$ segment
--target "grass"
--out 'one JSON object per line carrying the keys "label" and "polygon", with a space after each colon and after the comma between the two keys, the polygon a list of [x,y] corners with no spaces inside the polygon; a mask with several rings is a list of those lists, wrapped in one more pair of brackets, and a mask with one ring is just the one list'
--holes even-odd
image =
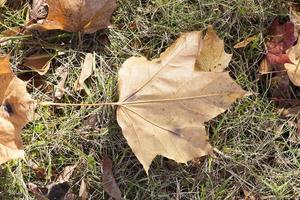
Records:
{"label": "grass", "polygon": [[[206,124],[211,143],[224,154],[215,159],[208,157],[193,161],[186,165],[178,164],[173,161],[160,157],[155,159],[147,176],[122,135],[115,118],[114,108],[109,107],[89,108],[70,107],[66,108],[41,107],[37,109],[38,118],[23,130],[23,138],[27,155],[26,161],[15,160],[0,167],[0,199],[33,199],[25,184],[31,182],[44,186],[52,182],[65,166],[80,163],[71,179],[72,191],[78,192],[81,179],[85,179],[88,185],[91,199],[110,199],[103,189],[101,174],[101,161],[104,156],[109,156],[113,161],[113,171],[125,199],[243,199],[247,193],[261,199],[296,199],[300,197],[300,184],[299,139],[292,119],[280,119],[273,104],[268,98],[269,87],[260,82],[257,72],[259,62],[264,52],[263,35],[274,16],[286,16],[288,12],[284,0],[163,0],[118,0],[118,7],[113,16],[113,28],[90,35],[81,36],[75,33],[67,33],[60,31],[52,31],[48,33],[34,33],[32,38],[16,38],[1,47],[0,52],[7,53],[11,51],[13,68],[21,76],[29,77],[29,89],[36,100],[53,101],[53,92],[58,82],[58,76],[55,72],[57,67],[64,66],[70,69],[66,87],[67,91],[61,102],[80,102],[93,103],[105,101],[117,101],[117,72],[123,62],[132,55],[143,55],[151,59],[156,57],[162,52],[183,32],[205,29],[211,23],[226,43],[226,51],[234,54],[229,68],[232,75],[243,88],[256,94],[237,102],[230,110]],[[54,66],[43,78],[19,66],[23,56],[41,47],[48,52],[59,51],[61,55],[56,56]],[[96,71],[86,84],[85,92],[77,93],[73,91],[73,85],[79,74],[82,60],[87,52],[93,52],[97,62]],[[19,8],[13,9],[6,7],[0,9],[0,31],[10,28],[25,24],[27,3],[23,3]],[[234,44],[253,34],[259,34],[258,39],[246,48],[236,50],[232,48]],[[45,170],[44,176],[39,177],[33,167],[37,166]],[[40,85],[40,79],[46,80]]]}

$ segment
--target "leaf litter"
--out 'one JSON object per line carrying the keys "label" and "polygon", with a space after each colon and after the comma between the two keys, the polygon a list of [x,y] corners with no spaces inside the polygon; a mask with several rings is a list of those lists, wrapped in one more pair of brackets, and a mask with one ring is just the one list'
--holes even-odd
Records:
{"label": "leaf litter", "polygon": [[31,23],[27,28],[31,30],[39,30],[43,31],[50,30],[63,30],[71,32],[93,33],[99,30],[107,28],[110,24],[110,19],[112,14],[116,7],[116,3],[115,0],[35,0],[32,4],[30,15]]}

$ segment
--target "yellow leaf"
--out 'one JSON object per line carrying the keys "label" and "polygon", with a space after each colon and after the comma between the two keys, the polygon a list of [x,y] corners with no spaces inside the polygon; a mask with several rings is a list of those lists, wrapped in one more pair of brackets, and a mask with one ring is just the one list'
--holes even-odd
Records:
{"label": "yellow leaf", "polygon": [[[231,78],[228,72],[210,72],[195,70],[196,59],[204,69],[213,69],[220,71],[226,67],[224,63],[215,68],[214,63],[210,61],[215,59],[216,53],[211,54],[207,52],[213,52],[209,43],[203,41],[201,32],[191,32],[183,35],[157,59],[149,61],[144,57],[131,57],[124,63],[119,72],[119,106],[117,110],[117,120],[122,129],[124,135],[133,151],[147,172],[152,161],[158,154],[181,163],[185,163],[195,158],[207,155],[212,153],[212,147],[207,136],[204,123],[217,116],[228,109],[235,100],[244,96],[247,93],[239,87]],[[212,30],[209,30],[207,38],[213,36],[211,41],[216,47],[218,58],[225,58],[224,61],[227,65],[229,61],[229,55],[219,52],[222,45],[213,34]],[[201,63],[206,63],[209,65],[205,66]],[[209,48],[208,51],[203,48]]]}
{"label": "yellow leaf", "polygon": [[11,70],[9,60],[9,55],[4,57],[0,57],[0,100],[1,104],[0,109],[0,165],[12,159],[23,158],[24,154],[22,142],[21,138],[20,133],[23,127],[32,119],[33,113],[34,108],[33,101],[29,95],[26,90],[26,83],[16,77]]}

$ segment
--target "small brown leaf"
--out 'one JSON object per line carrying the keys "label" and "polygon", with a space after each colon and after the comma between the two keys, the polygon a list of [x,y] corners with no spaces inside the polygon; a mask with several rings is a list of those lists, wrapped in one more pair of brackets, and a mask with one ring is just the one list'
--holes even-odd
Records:
{"label": "small brown leaf", "polygon": [[88,192],[87,186],[84,180],[83,178],[81,182],[79,194],[80,200],[87,200],[89,195]]}
{"label": "small brown leaf", "polygon": [[269,74],[272,70],[272,68],[270,64],[269,66],[267,59],[265,58],[264,57],[260,64],[259,69],[259,73],[262,74]]}
{"label": "small brown leaf", "polygon": [[36,29],[44,31],[57,29],[64,30],[71,32],[75,32],[92,33],[98,30],[106,28],[110,25],[110,19],[112,14],[116,7],[116,3],[115,0],[45,0],[43,1],[39,0],[33,2],[32,7],[32,12],[30,13],[31,19],[37,19],[38,23],[33,24],[28,27],[30,29]]}
{"label": "small brown leaf", "polygon": [[26,83],[21,80],[14,75],[10,67],[9,56],[0,57],[0,103],[1,101],[0,110],[0,165],[12,159],[23,158],[24,154],[22,142],[20,133],[23,127],[33,118],[34,106],[34,102],[29,95],[26,90]]}
{"label": "small brown leaf", "polygon": [[236,44],[234,46],[235,49],[243,48],[247,46],[252,42],[257,39],[258,35],[255,35],[248,37],[240,42],[239,42]]}
{"label": "small brown leaf", "polygon": [[67,80],[68,74],[69,73],[67,68],[62,66],[63,67],[61,67],[57,69],[57,73],[60,77],[60,80],[58,84],[57,88],[55,92],[55,98],[60,99],[63,97],[65,90],[65,88],[64,88],[66,80]]}
{"label": "small brown leaf", "polygon": [[74,89],[77,91],[84,89],[84,84],[85,80],[89,78],[92,74],[93,72],[94,62],[94,58],[93,54],[89,53],[88,53],[85,58],[84,62],[82,66],[82,70],[80,75],[78,79],[76,81],[74,85]]}
{"label": "small brown leaf", "polygon": [[37,53],[37,54],[32,55],[28,57],[25,57],[22,64],[23,65],[30,68],[38,73],[38,74],[43,75],[47,73],[51,65],[51,62],[53,58],[53,55],[47,54],[41,54]]}
{"label": "small brown leaf", "polygon": [[59,176],[56,182],[61,183],[68,182],[74,171],[77,166],[77,164],[74,165],[65,167],[63,171]]}
{"label": "small brown leaf", "polygon": [[102,163],[103,171],[102,177],[103,181],[103,186],[105,191],[112,197],[117,200],[121,200],[122,199],[122,195],[120,190],[113,175],[112,168],[112,163],[111,159],[107,158],[104,158]]}
{"label": "small brown leaf", "polygon": [[300,42],[298,39],[298,43],[293,47],[289,49],[287,53],[292,63],[287,63],[284,65],[287,71],[289,78],[295,86],[300,86]]}

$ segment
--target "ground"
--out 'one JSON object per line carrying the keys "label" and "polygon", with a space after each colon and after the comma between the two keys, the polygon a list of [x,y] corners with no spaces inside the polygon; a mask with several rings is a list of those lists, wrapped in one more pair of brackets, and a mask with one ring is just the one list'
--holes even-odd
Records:
{"label": "ground", "polygon": [[[257,71],[260,60],[264,53],[263,37],[269,24],[275,16],[287,17],[288,11],[284,0],[118,0],[118,7],[113,16],[112,28],[89,35],[56,31],[48,33],[34,33],[33,38],[11,38],[11,42],[1,46],[1,53],[11,53],[13,67],[18,76],[30,79],[28,88],[34,98],[40,101],[53,101],[53,92],[58,82],[58,75],[54,72],[58,66],[66,66],[70,73],[67,81],[66,94],[60,102],[70,103],[78,102],[93,103],[106,101],[110,102],[118,100],[117,83],[117,72],[123,62],[132,55],[143,55],[150,59],[157,57],[183,32],[205,29],[209,24],[213,25],[220,37],[225,40],[227,52],[234,54],[229,69],[233,78],[246,90],[254,94],[235,103],[232,108],[207,124],[207,128],[212,145],[221,152],[216,158],[207,157],[191,162],[186,166],[158,156],[152,163],[148,177],[126,142],[116,121],[114,108],[110,106],[85,108],[73,107],[62,108],[56,107],[38,107],[36,120],[25,128],[22,135],[26,153],[26,160],[15,160],[0,167],[0,199],[33,199],[32,194],[28,192],[26,184],[30,182],[40,185],[46,185],[52,182],[54,177],[66,166],[78,163],[78,167],[71,179],[72,191],[78,192],[81,179],[85,179],[88,185],[91,199],[109,199],[108,195],[103,191],[101,161],[104,156],[109,156],[113,161],[113,172],[125,199],[239,199],[255,197],[259,199],[296,199],[300,197],[300,181],[299,142],[292,119],[280,119],[273,104],[268,98],[269,85],[261,81]],[[20,66],[22,57],[41,47],[50,52],[60,51],[55,60],[53,66],[45,76],[40,76]],[[81,63],[87,51],[94,53],[97,62],[95,74],[87,83],[84,92],[78,93],[74,92],[73,85],[80,72]],[[15,8],[2,8],[0,12],[0,31],[5,30],[9,27],[24,25],[27,11],[27,3]],[[249,46],[238,50],[234,49],[232,45],[254,34],[258,34],[258,38]],[[34,165],[46,171],[41,175],[32,169]],[[41,79],[48,81],[41,85]]]}

